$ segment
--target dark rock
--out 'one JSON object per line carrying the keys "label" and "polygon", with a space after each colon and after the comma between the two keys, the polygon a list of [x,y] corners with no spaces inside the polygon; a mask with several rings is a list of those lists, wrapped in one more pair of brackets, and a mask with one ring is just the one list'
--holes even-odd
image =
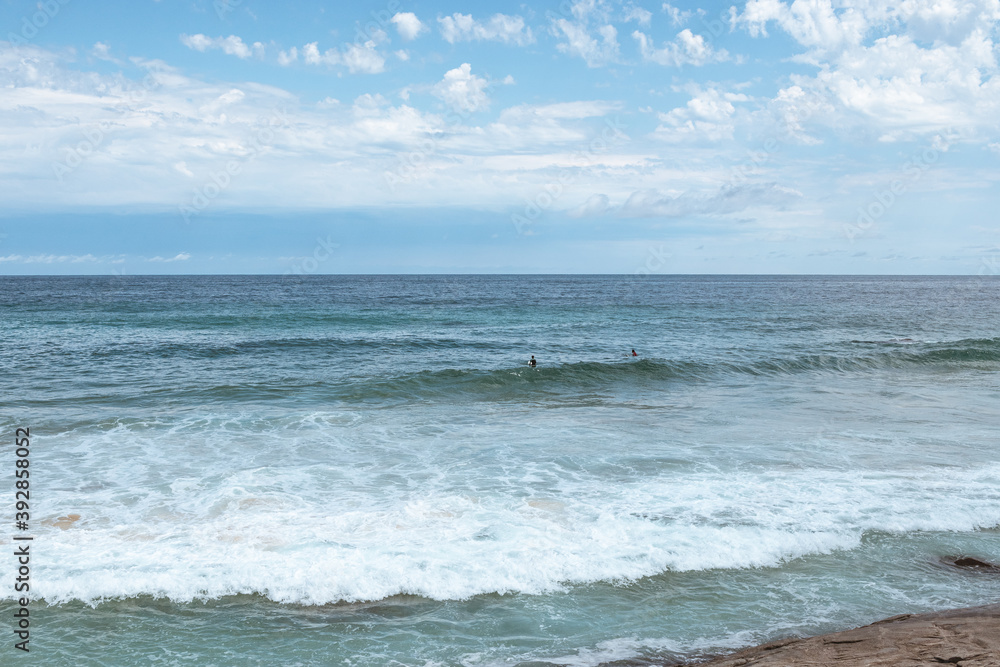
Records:
{"label": "dark rock", "polygon": [[993,572],[1000,573],[1000,565],[998,565],[967,556],[958,556],[956,557],[945,557],[940,560],[943,564],[963,569],[984,572]]}

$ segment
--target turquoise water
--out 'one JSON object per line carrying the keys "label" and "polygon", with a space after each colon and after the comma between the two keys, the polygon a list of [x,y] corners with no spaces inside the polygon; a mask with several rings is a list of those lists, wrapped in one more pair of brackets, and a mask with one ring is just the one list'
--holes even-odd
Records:
{"label": "turquoise water", "polygon": [[[1000,457],[997,453],[1000,281],[979,277],[328,277],[0,278],[2,360],[7,386],[0,409],[3,432],[30,425],[32,433],[32,665],[258,664],[321,665],[593,665],[623,659],[675,660],[717,653],[783,636],[843,629],[891,615],[997,601],[1000,581],[942,566],[941,558],[962,554],[1000,561]],[[21,657],[0,647],[0,664]],[[0,612],[6,618],[14,609],[10,592]]]}

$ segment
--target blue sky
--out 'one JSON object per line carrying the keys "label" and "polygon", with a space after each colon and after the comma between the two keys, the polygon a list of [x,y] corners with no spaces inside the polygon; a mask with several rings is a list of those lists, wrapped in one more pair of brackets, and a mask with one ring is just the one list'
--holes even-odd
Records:
{"label": "blue sky", "polygon": [[525,4],[424,2],[335,3],[223,0],[106,2],[2,0],[0,7],[0,274],[485,272],[1000,274],[999,0],[755,0],[701,7],[691,3],[588,1]]}

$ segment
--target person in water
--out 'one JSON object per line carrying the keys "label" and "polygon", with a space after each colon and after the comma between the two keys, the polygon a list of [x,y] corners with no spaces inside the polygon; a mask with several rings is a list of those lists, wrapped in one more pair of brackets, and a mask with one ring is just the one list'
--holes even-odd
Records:
{"label": "person in water", "polygon": [[638,356],[635,350],[633,349],[632,349],[631,353],[632,352],[631,356],[636,357]]}
{"label": "person in water", "polygon": [[530,360],[527,364],[531,367],[536,367],[537,363],[533,355],[532,355]]}

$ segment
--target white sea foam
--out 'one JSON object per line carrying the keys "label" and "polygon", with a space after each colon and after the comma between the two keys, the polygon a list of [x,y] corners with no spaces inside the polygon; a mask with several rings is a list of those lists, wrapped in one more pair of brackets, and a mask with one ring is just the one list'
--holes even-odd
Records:
{"label": "white sea foam", "polygon": [[[279,427],[208,419],[213,434],[228,429],[229,441],[215,450],[184,439],[186,430],[173,428],[168,443],[160,427],[117,426],[49,461],[51,467],[63,466],[67,484],[49,491],[39,509],[48,523],[38,530],[33,592],[54,603],[152,595],[179,601],[256,593],[276,601],[306,604],[374,600],[407,593],[437,599],[462,599],[482,593],[545,593],[588,582],[625,582],[665,572],[778,566],[791,559],[857,547],[866,532],[967,531],[1000,525],[1000,466],[942,469],[929,467],[891,473],[829,468],[680,470],[610,483],[606,476],[586,469],[527,462],[476,467],[454,460],[450,469],[426,457],[427,447],[380,453],[370,432],[368,459],[352,457],[356,444],[324,439],[336,452],[325,461],[287,463],[280,452],[293,450],[301,438],[327,423],[313,415]],[[54,525],[55,518],[73,512],[82,517],[69,525]],[[241,446],[249,448],[243,458],[232,457]],[[266,458],[258,441],[269,438]]]}

